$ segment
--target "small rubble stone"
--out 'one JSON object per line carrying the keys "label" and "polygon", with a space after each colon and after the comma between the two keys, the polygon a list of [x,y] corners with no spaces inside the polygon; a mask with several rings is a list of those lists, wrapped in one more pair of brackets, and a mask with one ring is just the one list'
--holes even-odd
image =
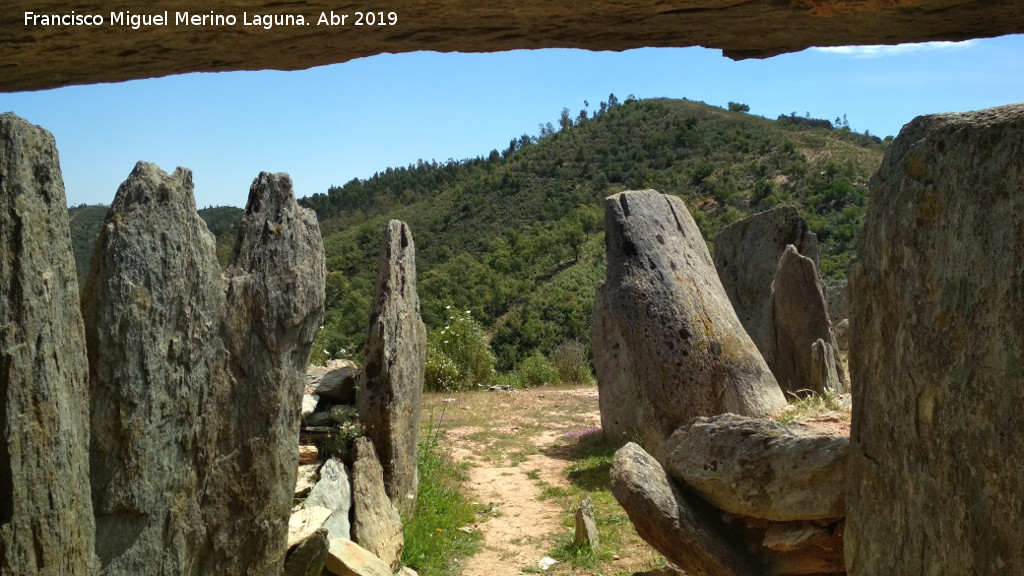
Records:
{"label": "small rubble stone", "polygon": [[392,576],[392,571],[388,564],[369,551],[350,540],[338,538],[331,538],[329,545],[329,549],[325,565],[327,570],[336,576]]}
{"label": "small rubble stone", "polygon": [[299,445],[299,464],[307,465],[314,464],[317,462],[319,455],[319,451],[316,446],[306,445]]}
{"label": "small rubble stone", "polygon": [[318,467],[314,464],[302,465],[298,466],[296,478],[296,484],[294,493],[294,497],[299,498],[306,497],[316,484],[315,478]]}

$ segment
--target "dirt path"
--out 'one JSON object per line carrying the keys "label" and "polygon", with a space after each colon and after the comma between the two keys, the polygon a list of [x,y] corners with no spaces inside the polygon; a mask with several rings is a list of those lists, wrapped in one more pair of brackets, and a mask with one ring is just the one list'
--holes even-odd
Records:
{"label": "dirt path", "polygon": [[536,571],[539,561],[549,553],[557,537],[568,530],[562,523],[562,509],[556,502],[541,498],[544,487],[567,487],[565,472],[569,462],[559,457],[558,445],[565,434],[579,433],[600,426],[596,387],[578,389],[537,389],[456,395],[438,400],[445,403],[445,417],[454,426],[447,430],[445,437],[457,462],[469,464],[467,488],[474,500],[487,510],[486,520],[475,526],[484,536],[481,551],[466,561],[462,576],[517,576],[525,571]]}

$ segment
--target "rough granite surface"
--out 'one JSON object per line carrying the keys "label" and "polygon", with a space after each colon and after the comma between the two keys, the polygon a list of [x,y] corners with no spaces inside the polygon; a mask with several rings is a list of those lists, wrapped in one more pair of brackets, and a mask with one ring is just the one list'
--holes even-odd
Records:
{"label": "rough granite surface", "polygon": [[79,293],[71,247],[64,187],[54,138],[50,133],[10,113],[0,114],[0,573],[23,576],[94,575],[100,566],[94,552],[95,527],[88,478],[89,429],[88,384],[84,329],[79,304]]}
{"label": "rough granite surface", "polygon": [[849,574],[1024,574],[1024,408],[1024,192],[1024,104],[966,113],[920,116],[906,125],[885,154],[882,165],[871,182],[870,201],[855,265],[850,274],[852,305],[850,340],[853,405],[845,548]]}

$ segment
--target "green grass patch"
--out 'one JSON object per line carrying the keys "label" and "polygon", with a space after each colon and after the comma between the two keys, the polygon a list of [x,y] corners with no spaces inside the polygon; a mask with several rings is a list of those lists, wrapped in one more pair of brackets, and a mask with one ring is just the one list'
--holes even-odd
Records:
{"label": "green grass patch", "polygon": [[[563,508],[562,523],[565,530],[556,539],[549,555],[570,569],[570,573],[617,574],[623,569],[613,558],[620,555],[629,555],[636,566],[652,567],[664,565],[664,559],[642,542],[625,513],[610,491],[610,471],[615,449],[606,442],[601,433],[578,436],[566,447],[571,464],[566,471],[569,487],[554,487],[538,480],[540,491],[539,499],[548,499],[556,502]],[[596,549],[575,545],[575,513],[581,502],[588,497],[593,500],[600,541]]]}
{"label": "green grass patch", "polygon": [[414,569],[422,576],[457,576],[461,570],[461,561],[479,550],[481,535],[476,531],[468,533],[459,530],[476,522],[476,512],[473,505],[462,496],[459,485],[466,480],[464,468],[454,465],[437,444],[437,437],[429,427],[420,443],[418,459],[419,471],[419,487],[417,507],[413,516],[405,521],[403,531],[405,543],[401,563]]}

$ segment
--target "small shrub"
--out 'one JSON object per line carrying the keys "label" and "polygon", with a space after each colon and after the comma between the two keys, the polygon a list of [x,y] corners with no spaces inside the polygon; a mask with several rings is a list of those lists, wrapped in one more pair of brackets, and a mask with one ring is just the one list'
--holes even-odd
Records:
{"label": "small shrub", "polygon": [[459,369],[447,355],[436,347],[428,344],[425,366],[424,386],[426,390],[435,391],[448,391],[458,389],[461,383],[461,374]]}
{"label": "small shrub", "polygon": [[[459,390],[488,385],[494,375],[494,357],[482,327],[472,316],[470,311],[450,313],[446,326],[440,330],[431,333],[428,338],[428,345],[425,387],[429,390]],[[449,305],[445,310],[452,312]]]}
{"label": "small shrub", "polygon": [[557,372],[550,362],[542,355],[536,352],[524,360],[516,371],[521,387],[535,387],[558,383],[559,381]]}
{"label": "small shrub", "polygon": [[493,381],[494,385],[504,388],[521,388],[522,386],[517,372],[513,371],[511,372],[506,372],[498,374]]}
{"label": "small shrub", "polygon": [[351,419],[332,427],[326,438],[322,441],[318,447],[322,454],[330,456],[343,456],[351,450],[354,440],[359,437],[365,436],[365,428],[357,419],[354,415],[354,407],[353,409],[353,416]]}
{"label": "small shrub", "polygon": [[550,361],[556,372],[558,379],[564,383],[578,385],[589,385],[594,383],[586,352],[582,343],[575,339],[561,343],[551,352]]}

